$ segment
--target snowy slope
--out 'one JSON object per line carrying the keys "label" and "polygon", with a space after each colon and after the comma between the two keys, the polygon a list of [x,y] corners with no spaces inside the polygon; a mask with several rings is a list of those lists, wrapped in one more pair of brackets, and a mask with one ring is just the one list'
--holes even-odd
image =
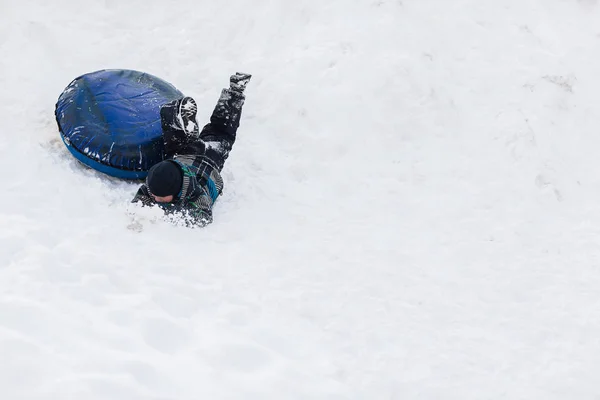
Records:
{"label": "snowy slope", "polygon": [[[597,371],[600,364],[600,180],[599,175],[600,9],[596,0],[362,0],[98,1],[1,0],[0,5],[0,183],[0,388],[3,399],[155,399],[598,399]],[[176,228],[156,219],[156,215],[128,205],[137,186],[108,179],[77,165],[59,140],[53,117],[53,106],[62,89],[77,75],[104,68],[133,68],[160,76],[198,100],[201,121],[207,119],[222,87],[234,71],[252,72],[239,138],[224,169],[225,192],[215,209],[215,223],[201,231]]]}

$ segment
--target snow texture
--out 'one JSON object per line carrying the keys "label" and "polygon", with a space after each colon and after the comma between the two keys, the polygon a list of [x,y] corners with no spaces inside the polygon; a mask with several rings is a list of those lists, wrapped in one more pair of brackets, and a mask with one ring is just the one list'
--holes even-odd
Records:
{"label": "snow texture", "polygon": [[[0,389],[5,400],[379,399],[568,399],[589,400],[600,398],[600,219],[599,130],[600,10],[597,0],[300,0],[158,1],[1,0],[0,4],[0,183]],[[61,143],[53,117],[55,99],[74,77],[103,68],[140,69],[171,82],[199,102],[199,122],[207,121],[221,90],[235,71],[252,72],[238,140],[224,168],[225,190],[214,211],[215,223],[204,229],[177,228],[159,218],[161,212],[129,205],[137,187],[82,168]]]}

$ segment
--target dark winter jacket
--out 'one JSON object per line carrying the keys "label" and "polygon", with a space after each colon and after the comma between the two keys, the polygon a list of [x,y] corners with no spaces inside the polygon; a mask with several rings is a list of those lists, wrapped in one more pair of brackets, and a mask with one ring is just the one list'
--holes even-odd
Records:
{"label": "dark winter jacket", "polygon": [[134,201],[141,201],[145,205],[158,204],[167,214],[178,215],[188,225],[204,226],[212,222],[212,207],[223,189],[223,180],[217,168],[210,159],[203,154],[183,154],[174,156],[171,160],[177,163],[183,173],[183,181],[182,188],[178,196],[170,203],[156,203],[150,195],[146,183],[140,187]]}

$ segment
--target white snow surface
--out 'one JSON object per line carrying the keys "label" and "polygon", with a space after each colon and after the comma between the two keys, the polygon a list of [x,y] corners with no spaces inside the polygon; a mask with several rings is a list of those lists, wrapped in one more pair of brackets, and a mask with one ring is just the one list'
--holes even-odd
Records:
{"label": "white snow surface", "polygon": [[[387,399],[598,399],[600,395],[600,168],[600,5],[597,0],[317,0],[142,1],[4,0],[0,2],[0,337],[0,398],[8,400]],[[200,125],[205,123],[229,75],[237,71],[253,73],[237,141],[224,169],[225,191],[215,206],[213,225],[194,230],[171,225],[153,211],[129,205],[137,187],[80,167],[60,141],[53,113],[58,95],[76,76],[104,68],[131,68],[161,76],[198,101]]]}

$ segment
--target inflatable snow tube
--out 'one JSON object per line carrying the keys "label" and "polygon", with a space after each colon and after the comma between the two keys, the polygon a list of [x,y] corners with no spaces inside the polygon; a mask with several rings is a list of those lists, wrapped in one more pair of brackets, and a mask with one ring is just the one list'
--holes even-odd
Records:
{"label": "inflatable snow tube", "polygon": [[61,137],[71,154],[84,164],[106,174],[123,179],[144,179],[150,167],[164,159],[164,146],[161,127],[160,106],[184,95],[173,86],[161,79],[146,73],[130,70],[102,70],[80,76],[71,82],[59,97],[56,104],[55,115]]}

